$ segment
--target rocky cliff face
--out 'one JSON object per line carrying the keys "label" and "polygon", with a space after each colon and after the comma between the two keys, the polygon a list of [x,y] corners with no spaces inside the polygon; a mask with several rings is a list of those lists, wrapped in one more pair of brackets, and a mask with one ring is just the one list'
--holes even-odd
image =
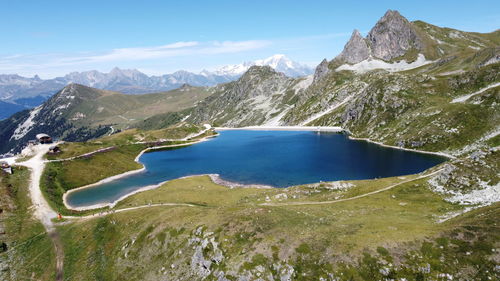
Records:
{"label": "rocky cliff face", "polygon": [[348,63],[353,64],[360,62],[369,58],[371,52],[369,47],[365,39],[361,35],[358,30],[354,30],[350,39],[344,47],[342,53],[338,57],[344,61]]}
{"label": "rocky cliff face", "polygon": [[390,60],[402,56],[407,52],[413,48],[420,50],[422,49],[422,43],[420,38],[412,25],[407,19],[400,15],[399,11],[388,10],[384,16],[379,20],[369,33],[367,37],[370,43],[373,56],[385,60]]}
{"label": "rocky cliff face", "polygon": [[362,37],[358,30],[354,30],[350,39],[345,45],[343,50],[336,58],[337,61],[350,64],[355,64],[370,58],[379,59],[386,61],[390,61],[396,58],[403,56],[408,52],[414,49],[420,52],[423,48],[423,40],[419,36],[414,26],[405,18],[396,11],[388,10],[385,15],[381,18],[371,30],[366,38]]}
{"label": "rocky cliff face", "polygon": [[329,72],[329,68],[328,67],[329,63],[326,59],[322,59],[324,60],[316,67],[313,80],[316,81],[320,80],[323,77]]}

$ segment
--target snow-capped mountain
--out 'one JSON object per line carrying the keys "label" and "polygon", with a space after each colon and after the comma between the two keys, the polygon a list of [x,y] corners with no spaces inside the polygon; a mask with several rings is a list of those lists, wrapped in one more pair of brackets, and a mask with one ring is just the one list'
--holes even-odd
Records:
{"label": "snow-capped mountain", "polygon": [[279,54],[263,59],[249,62],[245,62],[241,64],[232,65],[228,65],[220,68],[212,73],[219,75],[234,76],[241,76],[245,72],[252,66],[269,66],[275,70],[281,72],[290,77],[295,77],[308,75],[313,73],[313,69],[310,67],[291,60],[283,54]]}
{"label": "snow-capped mountain", "polygon": [[185,84],[189,84],[193,86],[211,86],[236,80],[252,66],[269,66],[275,70],[281,72],[290,77],[304,76],[313,73],[313,69],[305,65],[292,61],[284,55],[275,55],[268,58],[234,65],[228,65],[213,71],[204,71],[196,73],[180,70],[173,73],[159,76],[149,76],[136,69],[122,69],[115,67],[108,74],[94,70],[81,72],[73,72],[61,77],[44,80],[37,76],[30,78],[17,75],[0,75],[0,101],[5,102],[4,107],[12,107],[9,111],[4,110],[4,114],[0,115],[0,119],[6,118],[11,112],[15,112],[24,108],[30,108],[40,104],[69,83],[75,83],[100,89],[117,91],[128,94],[138,94],[171,90],[180,87]]}

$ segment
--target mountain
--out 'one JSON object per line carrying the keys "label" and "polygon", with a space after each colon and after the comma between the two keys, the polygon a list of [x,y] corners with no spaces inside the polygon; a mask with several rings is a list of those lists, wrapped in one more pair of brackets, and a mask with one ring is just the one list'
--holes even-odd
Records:
{"label": "mountain", "polygon": [[62,78],[69,83],[76,83],[102,89],[117,91],[128,94],[140,94],[158,91],[166,91],[178,88],[185,84],[189,84],[195,86],[210,86],[230,81],[234,78],[220,75],[206,74],[197,74],[186,71],[178,71],[171,74],[167,74],[160,76],[149,76],[135,69],[120,69],[115,67],[108,73],[102,73],[97,71],[79,72],[70,73]]}
{"label": "mountain", "polygon": [[369,32],[366,38],[362,37],[359,31],[355,30],[341,53],[337,58],[349,64],[354,64],[369,59],[380,59],[386,61],[390,61],[398,58],[402,58],[406,53],[412,50],[419,52],[423,51],[423,40],[414,26],[405,18],[396,11],[388,10],[386,13]]}
{"label": "mountain", "polygon": [[15,100],[22,98],[45,97],[50,96],[67,84],[65,80],[61,78],[58,78],[46,80],[40,79],[37,75],[32,78],[23,77],[18,75],[0,74],[0,100],[5,101],[15,102]]}
{"label": "mountain", "polygon": [[310,67],[292,61],[283,55],[276,55],[265,59],[252,62],[246,62],[242,64],[225,66],[212,72],[205,70],[198,74],[182,70],[159,76],[149,76],[135,69],[122,69],[115,67],[108,73],[103,73],[95,70],[82,72],[73,72],[58,78],[43,80],[36,76],[32,78],[23,77],[18,75],[0,75],[0,99],[9,103],[3,105],[6,110],[0,116],[0,120],[9,116],[8,113],[13,113],[26,108],[31,108],[39,105],[49,97],[68,84],[75,83],[100,89],[116,91],[128,94],[139,94],[171,90],[180,87],[185,84],[196,86],[211,86],[236,80],[252,65],[267,65],[280,72],[291,77],[304,76],[314,72]]}
{"label": "mountain", "polygon": [[27,108],[21,105],[9,103],[1,101],[0,102],[0,120],[7,118],[13,114],[15,113],[23,110]]}
{"label": "mountain", "polygon": [[220,85],[213,88],[215,94],[199,103],[193,110],[188,113],[187,122],[198,123],[210,122],[217,125],[236,127],[267,123],[272,123],[291,107],[297,96],[304,87],[311,81],[310,77],[300,78],[291,78],[275,70],[269,66],[252,66],[236,81]]}
{"label": "mountain", "polygon": [[[318,65],[314,74],[303,77],[289,77],[269,66],[251,65],[236,81],[205,88],[186,86],[172,92],[133,96],[72,84],[35,109],[18,113],[0,124],[0,140],[25,140],[42,131],[71,140],[81,140],[113,132],[111,126],[121,128],[159,129],[185,122],[233,127],[256,125],[341,126],[350,138],[401,148],[448,155],[446,161],[422,173],[389,178],[349,181],[323,182],[280,189],[225,187],[207,176],[193,176],[170,181],[159,187],[132,195],[120,202],[112,209],[99,209],[59,223],[51,236],[63,252],[41,259],[29,260],[52,243],[40,227],[26,228],[28,207],[2,208],[15,223],[6,224],[8,240],[0,248],[9,255],[0,274],[14,272],[13,281],[27,275],[42,280],[53,280],[56,261],[64,262],[64,279],[159,280],[167,278],[180,280],[494,280],[498,274],[498,221],[500,211],[500,31],[485,33],[466,32],[406,19],[396,11],[388,11],[365,37],[355,31],[339,56]],[[131,160],[144,148],[130,142],[141,134],[131,130],[114,136],[81,144],[66,144],[65,149],[80,154],[82,148],[92,150],[111,141],[122,144],[114,150],[75,160],[47,163],[41,179],[43,193],[61,201],[64,192],[141,166]],[[28,170],[16,167],[16,174],[2,177],[0,201],[28,194]],[[352,151],[330,147],[353,157],[361,157]],[[393,169],[389,158],[384,169]],[[171,108],[157,110],[159,103]],[[327,163],[305,163],[320,167]],[[200,97],[189,101],[196,91]],[[116,166],[132,166],[121,171]],[[175,95],[179,102],[172,104]],[[301,153],[300,149],[288,153]]]}
{"label": "mountain", "polygon": [[[492,63],[498,61],[498,50],[499,44],[498,35],[500,31],[496,31],[489,34],[466,32],[448,28],[442,28],[420,21],[410,22],[397,11],[388,10],[369,32],[367,36],[363,38],[358,30],[354,30],[349,40],[345,45],[343,51],[330,62],[324,61],[315,70],[315,80],[319,79],[331,70],[351,70],[359,73],[379,69],[384,69],[392,72],[412,69],[433,63],[439,60],[441,64],[453,62],[460,63],[464,57],[479,52],[475,59],[479,60],[484,56],[483,64]],[[470,64],[463,67],[470,67]]]}
{"label": "mountain", "polygon": [[265,59],[241,63],[243,64],[229,65],[225,66],[213,72],[218,75],[223,75],[237,77],[241,75],[248,70],[251,66],[269,66],[276,71],[284,73],[287,77],[296,77],[305,76],[313,73],[313,69],[306,65],[301,64],[293,61],[288,58],[282,54],[277,54]]}
{"label": "mountain", "polygon": [[[404,148],[424,150],[449,154],[458,157],[449,164],[452,169],[430,184],[430,188],[450,190],[466,197],[473,190],[489,190],[498,184],[498,177],[490,178],[496,173],[495,154],[500,127],[500,31],[485,33],[466,32],[448,28],[439,27],[420,21],[409,22],[396,11],[388,11],[364,38],[355,30],[341,53],[331,61],[323,60],[317,68],[314,75],[298,78],[290,78],[268,67],[253,66],[236,81],[212,88],[213,94],[192,108],[149,118],[137,126],[156,124],[171,125],[180,120],[196,123],[210,123],[216,126],[238,127],[243,126],[274,125],[342,126],[357,138],[366,138],[386,144]],[[479,153],[486,156],[483,165],[470,163],[470,158]],[[477,197],[479,202],[489,202],[488,195]]]}
{"label": "mountain", "polygon": [[64,88],[41,105],[29,110],[19,112],[0,122],[0,153],[17,152],[26,145],[27,141],[34,139],[36,134],[46,133],[57,139],[63,139],[69,141],[82,141],[127,128],[140,121],[152,115],[183,110],[199,102],[211,94],[207,89],[185,85],[178,89],[166,92],[138,95],[128,95],[112,91],[98,89],[72,83]]}

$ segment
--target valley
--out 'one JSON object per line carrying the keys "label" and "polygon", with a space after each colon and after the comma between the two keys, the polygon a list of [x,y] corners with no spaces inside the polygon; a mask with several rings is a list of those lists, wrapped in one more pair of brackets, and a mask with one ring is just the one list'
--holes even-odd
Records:
{"label": "valley", "polygon": [[[0,153],[18,154],[9,160],[14,170],[13,174],[2,173],[0,179],[0,230],[4,229],[0,239],[0,280],[411,280],[495,280],[499,277],[500,251],[500,156],[500,30],[489,33],[467,32],[406,19],[398,11],[389,10],[364,37],[355,29],[339,56],[320,62],[313,74],[287,75],[262,62],[248,65],[238,78],[215,85],[197,87],[186,85],[166,92],[132,95],[70,83],[38,107],[17,113],[0,122]],[[162,176],[114,199],[104,190],[91,203],[68,209],[68,194],[86,191],[89,197],[99,193],[83,188],[97,183],[112,185],[112,178],[122,178],[126,187],[133,173],[147,177]],[[51,144],[25,145],[39,133],[51,134],[61,152],[46,154]],[[355,149],[327,142],[339,138],[373,149],[357,154]],[[399,158],[415,164],[440,155],[448,157],[410,171]],[[231,142],[248,150],[249,156],[223,142],[226,137],[244,133],[248,136]],[[155,174],[138,161],[145,151],[160,151],[146,155],[159,170]],[[314,145],[271,137],[287,134],[306,136]],[[384,161],[373,163],[366,175],[349,177],[350,169],[357,172],[372,158]],[[309,169],[326,173],[303,180],[300,173]],[[218,164],[235,171],[232,178],[219,175]],[[343,153],[347,156],[332,167],[330,161]],[[250,172],[260,165],[264,168],[257,175]],[[316,147],[321,157],[310,157]],[[204,169],[193,169],[203,161]],[[389,157],[376,154],[383,149]],[[374,173],[392,169],[398,172]],[[277,154],[276,161],[266,155]],[[268,180],[257,181],[258,176]]]}

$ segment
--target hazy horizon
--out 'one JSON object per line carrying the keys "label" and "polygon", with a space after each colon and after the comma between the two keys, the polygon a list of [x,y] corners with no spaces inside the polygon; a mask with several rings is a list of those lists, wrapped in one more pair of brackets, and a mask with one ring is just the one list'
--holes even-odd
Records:
{"label": "hazy horizon", "polygon": [[197,73],[204,69],[212,70],[225,65],[266,58],[275,54],[284,54],[294,61],[314,67],[324,58],[331,59],[341,51],[353,29],[359,29],[364,36],[388,8],[396,10],[410,20],[422,20],[435,25],[444,26],[466,31],[489,32],[496,30],[500,24],[500,18],[493,2],[484,0],[459,5],[451,1],[421,1],[417,4],[398,1],[385,1],[369,2],[364,4],[329,1],[318,1],[308,4],[307,9],[302,4],[288,1],[259,1],[235,3],[231,1],[177,3],[169,1],[144,1],[139,4],[132,1],[89,1],[78,3],[58,1],[42,2],[35,1],[5,2],[0,20],[4,29],[4,41],[0,48],[0,73],[32,77],[36,74],[45,79],[64,75],[70,72],[96,70],[108,73],[114,66],[123,69],[136,69],[149,75],[158,75],[183,70]]}

